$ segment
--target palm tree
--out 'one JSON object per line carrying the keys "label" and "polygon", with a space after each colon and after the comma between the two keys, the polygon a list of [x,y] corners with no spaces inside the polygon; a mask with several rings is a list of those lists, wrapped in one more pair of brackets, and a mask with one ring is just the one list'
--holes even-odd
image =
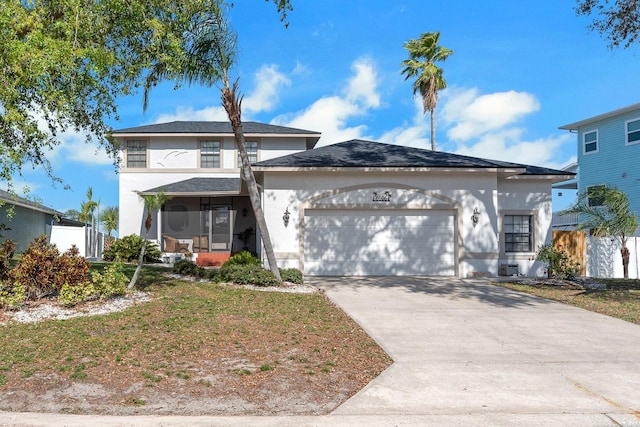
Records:
{"label": "palm tree", "polygon": [[162,191],[160,191],[153,195],[140,195],[144,201],[144,205],[147,215],[144,223],[145,229],[145,234],[142,240],[142,244],[137,266],[133,276],[128,286],[129,291],[135,287],[135,286],[139,277],[143,262],[147,244],[147,238],[152,225],[152,213],[156,213],[166,202],[173,197],[167,195]]}
{"label": "palm tree", "polygon": [[222,104],[225,108],[233,130],[235,143],[241,159],[241,177],[246,183],[250,200],[261,236],[270,269],[280,283],[281,278],[277,265],[275,255],[262,208],[260,195],[255,177],[251,168],[249,159],[246,151],[244,134],[242,129],[241,114],[242,97],[237,94],[238,82],[230,85],[229,72],[235,61],[235,54],[237,50],[237,34],[228,26],[222,7],[209,16],[201,17],[194,19],[194,24],[191,32],[186,37],[189,48],[188,52],[183,59],[180,69],[176,71],[171,70],[163,64],[157,65],[150,73],[144,87],[143,107],[148,106],[148,94],[151,88],[160,81],[168,79],[182,80],[190,84],[196,83],[210,86],[221,81]]}
{"label": "palm tree", "polygon": [[96,229],[95,231],[96,219],[94,213],[99,207],[99,201],[95,202],[92,198],[93,193],[92,191],[92,187],[89,187],[86,194],[88,200],[81,202],[81,210],[78,219],[88,225],[90,224],[91,226],[90,252],[92,256],[96,255],[95,251]]}
{"label": "palm tree", "polygon": [[110,206],[103,209],[99,216],[99,219],[102,223],[109,236],[111,236],[111,232],[117,230],[119,221],[119,208]]}
{"label": "palm tree", "polygon": [[433,33],[424,33],[417,39],[411,39],[403,45],[408,52],[410,57],[402,62],[403,69],[401,73],[405,75],[405,80],[412,78],[416,78],[413,87],[413,95],[419,92],[422,97],[424,112],[430,111],[431,125],[431,150],[436,151],[435,136],[435,110],[437,103],[437,92],[442,89],[446,88],[446,82],[443,76],[443,70],[434,64],[438,61],[445,61],[454,51],[438,45],[440,33],[436,32]]}
{"label": "palm tree", "polygon": [[575,203],[559,214],[578,214],[580,219],[577,229],[590,229],[594,236],[614,238],[620,242],[623,267],[624,278],[628,278],[628,269],[630,252],[627,246],[627,240],[629,236],[633,235],[638,227],[638,216],[630,210],[629,200],[624,192],[613,186],[600,185],[591,187],[584,191],[580,192]]}

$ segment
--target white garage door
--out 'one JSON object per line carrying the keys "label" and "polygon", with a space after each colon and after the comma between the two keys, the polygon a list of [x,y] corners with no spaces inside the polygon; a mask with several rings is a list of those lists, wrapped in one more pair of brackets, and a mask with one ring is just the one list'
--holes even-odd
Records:
{"label": "white garage door", "polygon": [[310,275],[423,275],[448,276],[455,275],[454,215],[452,211],[414,210],[308,210],[305,212],[304,273]]}

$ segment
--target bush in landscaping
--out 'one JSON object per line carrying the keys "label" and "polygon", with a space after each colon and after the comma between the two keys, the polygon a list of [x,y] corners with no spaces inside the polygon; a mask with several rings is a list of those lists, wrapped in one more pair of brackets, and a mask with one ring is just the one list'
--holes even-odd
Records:
{"label": "bush in landscaping", "polygon": [[546,266],[547,270],[547,276],[550,278],[556,278],[562,280],[573,280],[579,273],[579,264],[572,259],[566,251],[554,248],[552,244],[547,244],[539,247],[536,256],[536,260],[543,262]]}
{"label": "bush in landscaping", "polygon": [[303,275],[301,271],[295,268],[289,268],[287,269],[279,269],[281,277],[284,282],[288,282],[296,284],[303,284]]}
{"label": "bush in landscaping", "polygon": [[258,265],[246,265],[226,264],[226,263],[219,269],[219,277],[221,281],[246,285],[269,286],[277,284],[277,280],[270,271],[264,269]]}
{"label": "bush in landscaping", "polygon": [[0,308],[7,309],[16,309],[26,300],[27,294],[25,286],[18,282],[0,282]]}
{"label": "bush in landscaping", "polygon": [[43,235],[32,241],[11,273],[11,279],[25,287],[27,299],[34,300],[47,296],[57,294],[65,283],[75,284],[88,281],[89,266],[84,258],[77,255],[77,249],[73,248],[61,256],[56,246],[47,243],[47,237]]}
{"label": "bush in landscaping", "polygon": [[15,252],[16,244],[17,243],[7,238],[0,248],[0,282],[4,282],[9,278],[11,266],[10,264]]}
{"label": "bush in landscaping", "polygon": [[[103,254],[103,259],[106,261],[110,261],[133,262],[138,260],[142,246],[143,240],[141,237],[135,234],[131,234],[115,241],[111,245]],[[144,261],[150,263],[159,263],[161,254],[157,245],[153,242],[148,242],[145,251]]]}
{"label": "bush in landscaping", "polygon": [[58,301],[66,306],[72,306],[87,301],[95,299],[105,299],[120,295],[126,294],[129,279],[123,272],[123,265],[120,263],[113,263],[108,266],[101,272],[95,271],[91,273],[92,281],[73,284],[65,283],[60,290],[58,297]]}
{"label": "bush in landscaping", "polygon": [[178,261],[174,263],[173,267],[173,271],[178,274],[189,276],[198,277],[205,277],[206,274],[205,269],[199,266],[194,262],[190,260],[183,259]]}
{"label": "bush in landscaping", "polygon": [[261,261],[249,251],[242,251],[231,256],[222,266],[235,265],[260,265]]}

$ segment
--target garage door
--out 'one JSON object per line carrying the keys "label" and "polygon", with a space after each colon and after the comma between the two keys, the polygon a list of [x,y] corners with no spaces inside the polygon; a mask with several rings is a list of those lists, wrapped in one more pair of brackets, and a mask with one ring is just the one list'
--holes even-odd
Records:
{"label": "garage door", "polygon": [[305,275],[421,275],[450,276],[455,275],[454,211],[406,210],[307,210],[305,214],[304,267]]}

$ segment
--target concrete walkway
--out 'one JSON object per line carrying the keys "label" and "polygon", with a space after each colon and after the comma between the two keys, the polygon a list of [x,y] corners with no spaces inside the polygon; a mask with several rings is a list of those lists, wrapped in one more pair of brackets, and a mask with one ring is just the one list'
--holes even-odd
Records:
{"label": "concrete walkway", "polygon": [[505,426],[520,425],[543,426],[640,426],[640,326],[557,303],[550,302],[491,285],[485,280],[405,278],[321,278],[312,283],[324,289],[329,297],[357,321],[394,358],[394,364],[375,380],[329,415],[321,417],[163,417],[157,416],[117,417],[0,413],[0,425],[133,426],[241,426],[252,425],[275,426],[399,426],[422,425],[453,426]]}

